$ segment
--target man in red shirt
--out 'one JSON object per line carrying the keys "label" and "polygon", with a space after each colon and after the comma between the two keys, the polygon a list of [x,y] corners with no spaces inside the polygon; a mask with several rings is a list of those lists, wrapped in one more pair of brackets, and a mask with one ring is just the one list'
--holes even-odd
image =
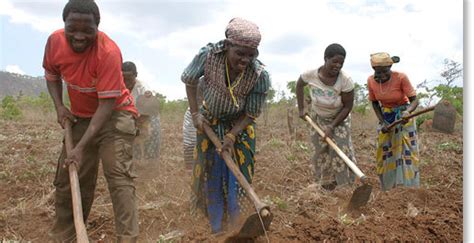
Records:
{"label": "man in red shirt", "polygon": [[[120,48],[106,34],[98,30],[100,15],[98,7],[93,0],[69,0],[63,11],[64,29],[57,30],[49,36],[45,50],[43,63],[48,90],[54,102],[58,121],[64,129],[66,118],[74,122],[72,129],[74,148],[66,157],[64,145],[59,160],[54,184],[56,188],[55,197],[55,223],[49,234],[55,241],[66,242],[73,240],[75,236],[70,187],[67,168],[70,163],[77,163],[81,190],[84,219],[87,219],[93,202],[99,163],[102,160],[104,174],[106,178],[113,205],[117,238],[117,242],[136,242],[138,234],[138,215],[134,182],[136,176],[132,159],[132,147],[136,132],[135,120],[137,116],[134,101],[124,83],[121,70],[122,60]],[[63,80],[66,85],[71,105],[70,111],[63,103]]]}

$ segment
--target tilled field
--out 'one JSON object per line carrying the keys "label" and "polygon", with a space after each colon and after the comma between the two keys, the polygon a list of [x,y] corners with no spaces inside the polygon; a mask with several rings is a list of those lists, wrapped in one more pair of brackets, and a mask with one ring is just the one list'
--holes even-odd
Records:
{"label": "tilled field", "polygon": [[[313,182],[310,160],[312,153],[312,145],[309,141],[310,128],[301,121],[295,121],[297,128],[296,135],[291,138],[288,131],[286,112],[280,109],[271,109],[267,124],[262,120],[258,120],[257,135],[257,154],[256,171],[253,185],[260,198],[271,206],[271,211],[275,216],[267,237],[259,237],[255,242],[291,242],[388,240],[407,241],[463,241],[463,147],[462,126],[458,125],[455,134],[444,134],[433,131],[419,131],[421,158],[421,189],[401,188],[381,193],[375,173],[375,119],[371,116],[353,115],[353,139],[358,165],[371,178],[374,188],[368,205],[355,212],[346,212],[345,208],[356,185],[341,187],[332,192],[326,192]],[[54,210],[53,201],[54,188],[52,182],[55,174],[57,158],[61,148],[62,132],[53,117],[46,122],[32,120],[17,122],[0,120],[0,240],[48,242],[47,232],[53,221]],[[221,242],[226,236],[212,236],[206,219],[201,215],[194,216],[190,214],[190,171],[185,170],[182,152],[182,114],[162,114],[161,154],[160,161],[147,164],[139,161],[138,170],[140,177],[137,182],[137,193],[140,216],[140,242]],[[112,208],[104,177],[100,175],[96,192],[96,197],[87,226],[90,239],[101,242],[112,242],[114,238],[114,225]]]}

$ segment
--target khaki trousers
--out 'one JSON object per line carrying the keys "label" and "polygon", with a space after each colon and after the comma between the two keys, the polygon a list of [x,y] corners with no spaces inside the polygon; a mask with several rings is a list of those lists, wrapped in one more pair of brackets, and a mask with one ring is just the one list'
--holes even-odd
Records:
{"label": "khaki trousers", "polygon": [[[107,121],[94,139],[86,146],[81,164],[78,172],[82,201],[84,220],[87,221],[93,202],[98,173],[99,161],[102,161],[103,170],[107,183],[113,206],[117,238],[119,242],[135,242],[138,235],[138,214],[134,182],[136,175],[132,158],[132,147],[136,132],[135,118],[127,111],[114,111],[109,121]],[[54,185],[56,189],[55,196],[55,223],[49,234],[53,240],[61,242],[68,242],[75,239],[75,233],[72,206],[72,201],[68,170],[62,166],[67,155],[63,144],[62,152],[59,158]],[[79,118],[72,128],[73,143],[77,144],[89,126],[90,119]]]}

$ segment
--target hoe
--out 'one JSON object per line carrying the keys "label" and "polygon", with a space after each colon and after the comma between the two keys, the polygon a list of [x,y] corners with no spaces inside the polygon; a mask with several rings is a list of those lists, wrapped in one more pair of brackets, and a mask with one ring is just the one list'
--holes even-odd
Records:
{"label": "hoe", "polygon": [[[270,208],[261,201],[236,164],[233,160],[231,156],[227,151],[223,151],[221,155],[225,162],[227,166],[232,172],[251,200],[253,202],[257,212],[249,216],[245,221],[243,225],[237,235],[237,237],[246,238],[253,238],[265,234],[269,227],[273,218],[273,216],[270,211]],[[203,124],[204,131],[209,138],[215,146],[219,152],[222,147],[221,142],[214,132],[207,124]]]}

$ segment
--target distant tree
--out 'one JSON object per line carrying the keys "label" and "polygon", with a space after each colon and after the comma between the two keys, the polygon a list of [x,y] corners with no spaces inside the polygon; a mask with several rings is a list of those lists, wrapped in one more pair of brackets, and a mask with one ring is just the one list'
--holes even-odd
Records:
{"label": "distant tree", "polygon": [[451,85],[454,81],[463,76],[463,69],[461,64],[455,61],[448,59],[444,59],[444,64],[445,68],[444,69],[441,73],[440,75],[444,78],[448,87],[451,87]]}
{"label": "distant tree", "polygon": [[166,100],[166,96],[159,93],[160,92],[155,92],[155,97],[156,97],[161,100]]}
{"label": "distant tree", "polygon": [[[296,81],[288,81],[287,84],[287,88],[290,92],[293,95],[289,98],[296,98]],[[304,96],[308,98],[309,96],[310,98],[310,91],[308,86],[305,86],[304,89]]]}
{"label": "distant tree", "polygon": [[270,87],[267,93],[266,99],[268,103],[272,103],[274,98],[275,98],[276,92],[275,88],[274,90],[273,87]]}
{"label": "distant tree", "polygon": [[287,88],[293,96],[296,96],[296,81],[288,81],[287,84]]}
{"label": "distant tree", "polygon": [[366,114],[367,108],[369,104],[368,97],[368,88],[367,83],[363,85],[357,84],[359,83],[354,83],[354,106],[353,110],[357,112],[362,114]]}
{"label": "distant tree", "polygon": [[[440,74],[445,80],[431,81],[425,80],[416,87],[419,89],[424,89],[424,92],[419,92],[418,97],[420,99],[427,99],[427,105],[431,105],[432,101],[436,99],[436,98],[449,101],[456,109],[458,113],[463,114],[463,88],[454,85],[454,81],[464,76],[463,75],[463,68],[461,64],[455,61],[448,59],[444,59],[444,68]],[[430,85],[435,82],[439,84],[433,87]]]}

